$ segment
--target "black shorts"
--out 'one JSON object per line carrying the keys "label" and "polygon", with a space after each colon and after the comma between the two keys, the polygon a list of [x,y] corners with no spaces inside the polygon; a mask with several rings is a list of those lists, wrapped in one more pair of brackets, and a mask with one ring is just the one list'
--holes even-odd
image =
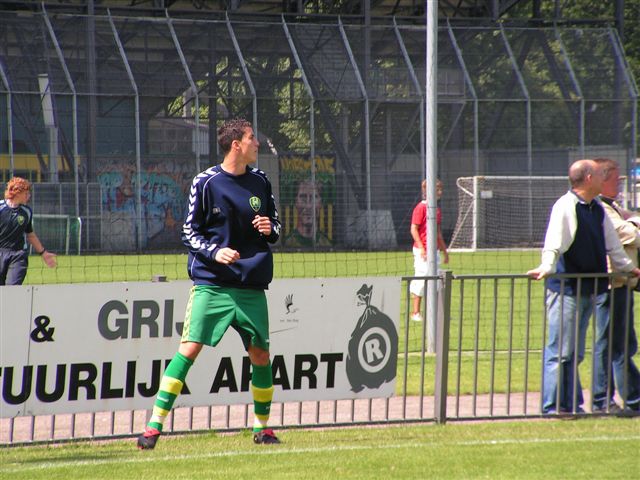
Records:
{"label": "black shorts", "polygon": [[23,282],[26,276],[28,265],[28,255],[27,251],[20,250],[0,249],[0,285],[21,285]]}

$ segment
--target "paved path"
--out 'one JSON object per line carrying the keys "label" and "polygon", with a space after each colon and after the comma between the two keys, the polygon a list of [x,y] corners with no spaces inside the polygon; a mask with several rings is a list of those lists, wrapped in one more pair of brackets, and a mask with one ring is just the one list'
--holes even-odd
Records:
{"label": "paved path", "polygon": [[[403,397],[396,396],[388,399],[348,400],[274,404],[270,424],[274,427],[300,427],[395,422],[434,422],[434,398],[417,396]],[[72,418],[71,414],[55,416],[55,425],[53,416],[21,417],[14,420],[12,425],[10,419],[0,419],[0,444],[10,442],[11,434],[13,443],[36,441],[60,440],[74,437],[79,438],[119,436],[132,436],[143,430],[146,420],[147,411],[124,411],[115,413],[101,412],[94,414],[76,414],[74,431],[72,435]],[[449,397],[447,403],[448,420],[502,419],[506,418],[539,417],[539,393],[535,392],[525,396],[521,393],[488,395]],[[213,429],[219,431],[244,429],[253,422],[252,405],[176,408],[172,419],[167,419],[166,431],[170,431],[172,423],[174,431]],[[589,392],[585,391],[585,405],[589,405]]]}

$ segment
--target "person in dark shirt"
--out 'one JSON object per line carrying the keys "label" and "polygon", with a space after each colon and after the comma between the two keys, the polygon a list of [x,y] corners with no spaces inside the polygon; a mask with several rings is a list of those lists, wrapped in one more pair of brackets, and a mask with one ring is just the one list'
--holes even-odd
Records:
{"label": "person in dark shirt", "polygon": [[194,284],[190,293],[181,342],[178,351],[165,371],[149,422],[137,442],[139,449],[153,449],[162,431],[164,421],[183,386],[187,373],[204,345],[215,347],[230,326],[239,333],[252,365],[251,386],[254,402],[254,442],[260,444],[281,443],[267,424],[273,395],[273,386],[269,347],[268,313],[265,291],[273,277],[273,259],[269,244],[276,243],[280,234],[280,225],[271,186],[264,172],[248,166],[256,161],[259,143],[250,123],[242,118],[226,121],[218,131],[218,143],[224,155],[223,162],[206,170],[195,177],[190,188],[188,210],[182,233],[182,241],[188,249],[188,273]]}
{"label": "person in dark shirt", "polygon": [[31,184],[28,180],[18,177],[13,177],[7,184],[3,200],[0,201],[0,285],[21,285],[26,275],[28,266],[28,250],[29,244],[34,248],[35,252],[42,256],[44,263],[51,268],[57,265],[56,254],[45,249],[33,228],[32,222],[33,214],[31,208],[27,205],[31,195]]}
{"label": "person in dark shirt", "polygon": [[544,353],[542,405],[541,409],[543,414],[582,413],[583,394],[577,366],[584,359],[587,328],[594,304],[598,313],[607,298],[607,256],[615,272],[631,272],[635,277],[640,276],[640,271],[625,254],[619,238],[598,197],[601,192],[604,179],[604,171],[592,160],[585,159],[574,162],[569,169],[570,190],[556,201],[552,209],[545,238],[540,266],[526,273],[534,279],[540,280],[554,273],[575,274],[603,274],[602,278],[566,278],[551,277],[546,279],[546,302],[548,322],[548,340]]}

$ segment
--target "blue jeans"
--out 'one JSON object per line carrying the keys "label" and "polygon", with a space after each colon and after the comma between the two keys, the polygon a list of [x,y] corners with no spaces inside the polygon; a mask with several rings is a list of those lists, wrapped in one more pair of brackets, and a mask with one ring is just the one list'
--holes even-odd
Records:
{"label": "blue jeans", "polygon": [[[542,408],[543,414],[555,411],[568,412],[578,411],[583,402],[582,388],[577,370],[578,365],[584,360],[586,335],[589,323],[589,319],[593,311],[593,296],[587,295],[574,296],[548,291],[546,300],[549,338],[544,353]],[[596,307],[604,303],[608,297],[606,292],[595,297]],[[596,314],[603,312],[600,308],[596,308]],[[577,372],[574,379],[574,367]],[[576,334],[577,336],[577,352],[576,349]],[[574,400],[574,386],[576,393]]]}
{"label": "blue jeans", "polygon": [[[630,406],[640,406],[640,373],[632,358],[637,353],[638,345],[634,324],[634,291],[627,292],[627,287],[620,287],[612,290],[604,304],[597,307],[603,311],[597,315],[596,332],[593,397],[594,406],[605,408],[607,404],[613,401],[614,387],[610,382],[612,371],[615,381],[615,386],[621,398]],[[611,317],[612,323],[611,336],[609,339],[609,321]],[[609,344],[611,349],[611,362],[609,365]],[[625,357],[627,363],[626,382],[625,381]],[[624,339],[628,330],[628,344]],[[607,391],[609,391],[609,400],[607,403]],[[625,343],[627,343],[626,352],[625,356]]]}

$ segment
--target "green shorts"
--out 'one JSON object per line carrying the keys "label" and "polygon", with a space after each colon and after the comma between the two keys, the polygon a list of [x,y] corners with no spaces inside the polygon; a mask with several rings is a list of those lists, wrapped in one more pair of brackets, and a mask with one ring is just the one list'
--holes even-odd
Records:
{"label": "green shorts", "polygon": [[252,345],[269,351],[269,326],[266,296],[264,290],[244,289],[205,285],[196,285],[192,287],[187,305],[182,337],[182,342],[196,342],[215,347],[220,341],[229,327],[233,327],[241,336],[245,349]]}

